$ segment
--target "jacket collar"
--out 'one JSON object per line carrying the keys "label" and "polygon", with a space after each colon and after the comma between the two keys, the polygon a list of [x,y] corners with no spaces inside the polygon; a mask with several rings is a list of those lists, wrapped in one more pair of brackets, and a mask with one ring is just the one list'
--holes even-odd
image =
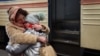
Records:
{"label": "jacket collar", "polygon": [[20,30],[25,31],[25,28],[20,27],[15,25],[11,23],[8,23],[8,25],[15,28]]}

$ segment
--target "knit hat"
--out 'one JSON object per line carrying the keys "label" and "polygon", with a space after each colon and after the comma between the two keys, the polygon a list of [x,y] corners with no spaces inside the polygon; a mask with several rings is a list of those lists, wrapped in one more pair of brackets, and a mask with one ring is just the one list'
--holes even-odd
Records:
{"label": "knit hat", "polygon": [[25,21],[29,22],[30,23],[35,24],[40,23],[38,22],[44,20],[45,17],[44,16],[42,13],[36,14],[30,13],[32,14],[27,15]]}
{"label": "knit hat", "polygon": [[16,14],[19,8],[20,10],[20,7],[16,6],[12,6],[9,10],[8,12],[10,20],[15,19]]}

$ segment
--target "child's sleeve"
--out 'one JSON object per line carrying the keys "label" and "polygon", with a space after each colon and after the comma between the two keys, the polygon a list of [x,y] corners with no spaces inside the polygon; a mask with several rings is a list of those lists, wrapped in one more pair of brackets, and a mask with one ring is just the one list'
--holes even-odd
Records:
{"label": "child's sleeve", "polygon": [[44,25],[42,25],[43,29],[42,27],[42,31],[46,33],[47,34],[49,34],[50,30],[49,27],[48,27]]}
{"label": "child's sleeve", "polygon": [[16,44],[12,45],[8,44],[6,47],[6,51],[12,54],[16,55],[21,53],[31,46],[32,45],[22,44]]}

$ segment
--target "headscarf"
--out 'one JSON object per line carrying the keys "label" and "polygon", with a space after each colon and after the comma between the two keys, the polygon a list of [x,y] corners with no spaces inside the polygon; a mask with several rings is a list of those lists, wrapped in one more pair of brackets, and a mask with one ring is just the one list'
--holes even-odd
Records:
{"label": "headscarf", "polygon": [[17,6],[12,6],[9,10],[8,12],[10,20],[15,20],[16,13],[19,11],[17,10],[21,8]]}

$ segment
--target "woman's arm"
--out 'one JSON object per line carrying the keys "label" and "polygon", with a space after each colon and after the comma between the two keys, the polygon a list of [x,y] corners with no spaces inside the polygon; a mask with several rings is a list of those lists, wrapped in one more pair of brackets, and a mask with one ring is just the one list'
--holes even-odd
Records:
{"label": "woman's arm", "polygon": [[49,34],[50,30],[49,27],[45,26],[46,25],[42,25],[42,31],[48,34]]}
{"label": "woman's arm", "polygon": [[15,43],[24,44],[35,44],[37,41],[37,37],[39,36],[31,34],[26,34],[21,31],[16,29],[16,28],[10,26],[6,26],[6,30],[7,34],[11,41],[11,42]]}

